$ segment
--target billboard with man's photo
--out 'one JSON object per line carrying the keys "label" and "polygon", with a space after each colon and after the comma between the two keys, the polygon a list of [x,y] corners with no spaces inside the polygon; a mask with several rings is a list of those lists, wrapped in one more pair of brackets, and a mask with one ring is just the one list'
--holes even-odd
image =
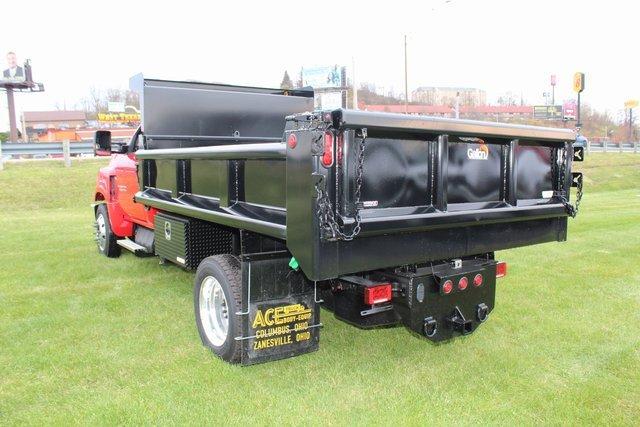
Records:
{"label": "billboard with man's photo", "polygon": [[10,51],[5,55],[6,63],[3,69],[2,76],[0,82],[4,82],[8,83],[15,82],[23,82],[26,80],[26,76],[25,67],[18,62],[18,58],[15,52]]}

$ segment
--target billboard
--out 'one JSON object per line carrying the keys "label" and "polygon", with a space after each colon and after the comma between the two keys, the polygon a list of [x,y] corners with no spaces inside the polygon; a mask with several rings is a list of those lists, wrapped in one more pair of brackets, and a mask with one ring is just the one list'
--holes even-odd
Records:
{"label": "billboard", "polygon": [[5,58],[6,62],[4,66],[2,72],[1,83],[20,83],[26,81],[27,73],[24,66],[19,66],[18,58],[15,52],[11,51],[6,53]]}
{"label": "billboard", "polygon": [[540,105],[538,106],[534,106],[533,109],[534,119],[548,119],[552,120],[556,119],[561,121],[563,117],[563,107],[560,105]]}
{"label": "billboard", "polygon": [[313,87],[314,89],[323,88],[332,88],[345,86],[342,80],[342,68],[337,65],[328,66],[305,68],[302,69],[302,81],[304,87],[309,86]]}

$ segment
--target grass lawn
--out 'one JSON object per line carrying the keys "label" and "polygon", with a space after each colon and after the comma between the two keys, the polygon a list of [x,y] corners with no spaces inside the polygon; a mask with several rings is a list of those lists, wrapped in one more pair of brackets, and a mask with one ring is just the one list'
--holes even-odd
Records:
{"label": "grass lawn", "polygon": [[509,263],[509,275],[498,282],[496,307],[488,322],[470,336],[435,346],[400,328],[363,331],[338,321],[324,311],[320,351],[296,358],[245,368],[225,364],[200,345],[192,310],[192,274],[172,266],[160,267],[156,258],[139,259],[126,252],[119,260],[101,257],[94,246],[91,202],[97,169],[104,161],[77,161],[67,170],[60,161],[8,164],[0,174],[0,425],[33,424],[227,424],[383,424],[593,424],[640,425],[640,154],[593,154],[575,168],[586,173],[586,192],[578,218],[570,221],[569,242],[546,244],[497,253],[497,257]]}

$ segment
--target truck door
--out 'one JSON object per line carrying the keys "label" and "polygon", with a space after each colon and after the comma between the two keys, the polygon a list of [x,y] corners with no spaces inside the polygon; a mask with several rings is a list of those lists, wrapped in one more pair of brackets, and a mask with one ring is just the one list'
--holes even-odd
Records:
{"label": "truck door", "polygon": [[137,171],[138,163],[135,154],[138,132],[133,137],[134,142],[129,145],[130,152],[123,154],[117,154],[116,171],[116,182],[118,193],[118,200],[122,209],[131,221],[149,228],[153,228],[153,220],[150,216],[150,211],[146,209],[144,205],[134,202],[134,196],[139,190],[139,185]]}

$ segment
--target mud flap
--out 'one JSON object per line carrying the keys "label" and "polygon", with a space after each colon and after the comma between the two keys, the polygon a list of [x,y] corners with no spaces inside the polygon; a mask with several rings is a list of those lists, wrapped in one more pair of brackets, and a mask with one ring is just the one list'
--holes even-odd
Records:
{"label": "mud flap", "polygon": [[243,366],[296,356],[317,350],[319,345],[320,316],[315,283],[306,279],[301,271],[295,271],[288,265],[291,255],[287,252],[278,251],[241,256],[243,288],[242,307],[242,336],[235,338],[243,342],[241,361]]}

